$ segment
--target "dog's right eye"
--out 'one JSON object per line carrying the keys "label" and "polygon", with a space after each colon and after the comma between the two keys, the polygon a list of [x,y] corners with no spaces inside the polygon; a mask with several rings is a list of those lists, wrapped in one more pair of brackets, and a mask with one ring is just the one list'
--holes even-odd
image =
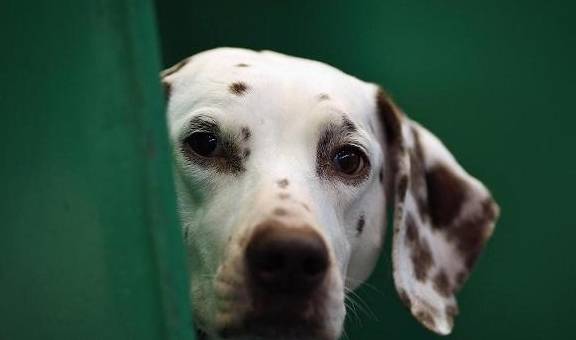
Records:
{"label": "dog's right eye", "polygon": [[185,138],[184,143],[186,147],[198,155],[204,157],[210,157],[214,156],[218,146],[218,139],[216,135],[212,133],[208,132],[196,132]]}

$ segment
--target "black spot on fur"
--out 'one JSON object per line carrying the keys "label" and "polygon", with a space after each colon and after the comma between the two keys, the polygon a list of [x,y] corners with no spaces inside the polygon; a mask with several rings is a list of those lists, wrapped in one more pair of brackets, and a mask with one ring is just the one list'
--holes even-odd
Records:
{"label": "black spot on fur", "polygon": [[426,281],[430,269],[434,263],[430,247],[426,239],[421,237],[420,236],[419,229],[417,222],[411,214],[407,214],[405,222],[406,230],[406,235],[405,240],[406,244],[410,249],[410,256],[415,276],[418,281],[422,282]]}
{"label": "black spot on fur", "polygon": [[403,175],[399,180],[398,187],[397,186],[398,193],[398,197],[399,201],[403,202],[405,198],[405,196],[407,192],[408,181],[408,177],[407,175]]}
{"label": "black spot on fur", "polygon": [[390,97],[384,91],[380,89],[377,94],[377,103],[379,115],[383,123],[386,136],[387,143],[390,145],[399,145],[402,138],[401,133],[401,120],[399,114],[396,109]]}
{"label": "black spot on fur", "polygon": [[414,139],[414,148],[410,150],[409,154],[410,158],[410,185],[411,191],[416,201],[420,215],[424,222],[428,220],[429,210],[427,190],[427,182],[424,164],[424,156],[418,132],[415,128],[411,129]]}
{"label": "black spot on fur", "polygon": [[357,223],[356,229],[357,233],[357,237],[358,236],[363,232],[365,225],[365,219],[364,215],[360,215],[359,219]]}
{"label": "black spot on fur", "polygon": [[245,63],[240,63],[235,65],[237,67],[247,67],[251,66]]}
{"label": "black spot on fur", "polygon": [[426,183],[428,195],[428,200],[429,208],[433,224],[437,228],[445,228],[452,224],[453,220],[459,215],[466,197],[467,189],[467,184],[451,170],[444,166],[437,166],[426,172]]}
{"label": "black spot on fur", "polygon": [[324,93],[317,95],[318,102],[319,101],[323,101],[330,100],[330,96],[328,94]]}
{"label": "black spot on fur", "polygon": [[288,215],[288,211],[286,209],[282,208],[275,208],[273,212],[276,215],[280,216],[284,216]]}
{"label": "black spot on fur", "polygon": [[165,100],[167,101],[171,95],[172,86],[170,85],[172,84],[167,81],[162,81],[163,88],[164,90]]}
{"label": "black spot on fur", "polygon": [[278,186],[281,188],[286,188],[289,184],[289,183],[288,179],[282,179],[278,181],[277,182]]}
{"label": "black spot on fur", "polygon": [[230,92],[233,94],[240,96],[244,94],[248,91],[249,87],[246,83],[242,82],[234,82],[236,83],[232,83],[229,87]]}

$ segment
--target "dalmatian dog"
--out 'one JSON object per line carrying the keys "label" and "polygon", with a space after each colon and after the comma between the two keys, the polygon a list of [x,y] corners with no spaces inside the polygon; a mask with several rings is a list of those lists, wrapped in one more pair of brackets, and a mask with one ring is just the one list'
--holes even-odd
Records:
{"label": "dalmatian dog", "polygon": [[451,332],[458,307],[455,295],[466,281],[492,231],[500,210],[486,188],[461,167],[440,140],[422,126],[408,118],[379,86],[359,80],[325,64],[268,51],[259,52],[234,48],[220,48],[196,54],[161,73],[167,96],[169,134],[173,148],[175,180],[190,277],[190,292],[195,320],[201,339],[309,339],[336,340],[341,335],[346,312],[345,296],[369,277],[380,254],[386,228],[386,206],[393,214],[393,276],[398,296],[418,321],[433,332],[446,335]]}

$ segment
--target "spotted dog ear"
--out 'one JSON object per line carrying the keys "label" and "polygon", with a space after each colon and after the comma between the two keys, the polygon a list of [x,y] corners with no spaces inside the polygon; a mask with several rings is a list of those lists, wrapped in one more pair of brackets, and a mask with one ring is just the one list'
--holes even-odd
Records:
{"label": "spotted dog ear", "polygon": [[453,327],[453,320],[458,311],[455,295],[469,276],[477,258],[492,233],[499,209],[486,188],[459,165],[447,149],[433,134],[401,113],[385,93],[378,94],[378,105],[385,129],[387,145],[392,164],[394,199],[393,269],[396,288],[402,301],[425,327],[439,334],[449,334]]}
{"label": "spotted dog ear", "polygon": [[188,64],[192,57],[187,57],[174,65],[160,72],[160,78],[164,89],[166,101],[171,95],[172,84],[169,78],[172,75]]}

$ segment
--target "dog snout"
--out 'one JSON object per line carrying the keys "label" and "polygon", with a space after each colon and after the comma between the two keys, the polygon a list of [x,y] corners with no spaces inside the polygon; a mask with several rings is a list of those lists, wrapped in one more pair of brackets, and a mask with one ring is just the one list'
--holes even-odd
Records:
{"label": "dog snout", "polygon": [[305,296],[314,292],[324,280],[329,266],[329,256],[325,242],[317,232],[310,227],[301,227],[297,228],[289,227],[277,222],[269,222],[257,227],[246,249],[246,261],[250,278],[256,288],[263,290],[269,294],[281,295]]}

